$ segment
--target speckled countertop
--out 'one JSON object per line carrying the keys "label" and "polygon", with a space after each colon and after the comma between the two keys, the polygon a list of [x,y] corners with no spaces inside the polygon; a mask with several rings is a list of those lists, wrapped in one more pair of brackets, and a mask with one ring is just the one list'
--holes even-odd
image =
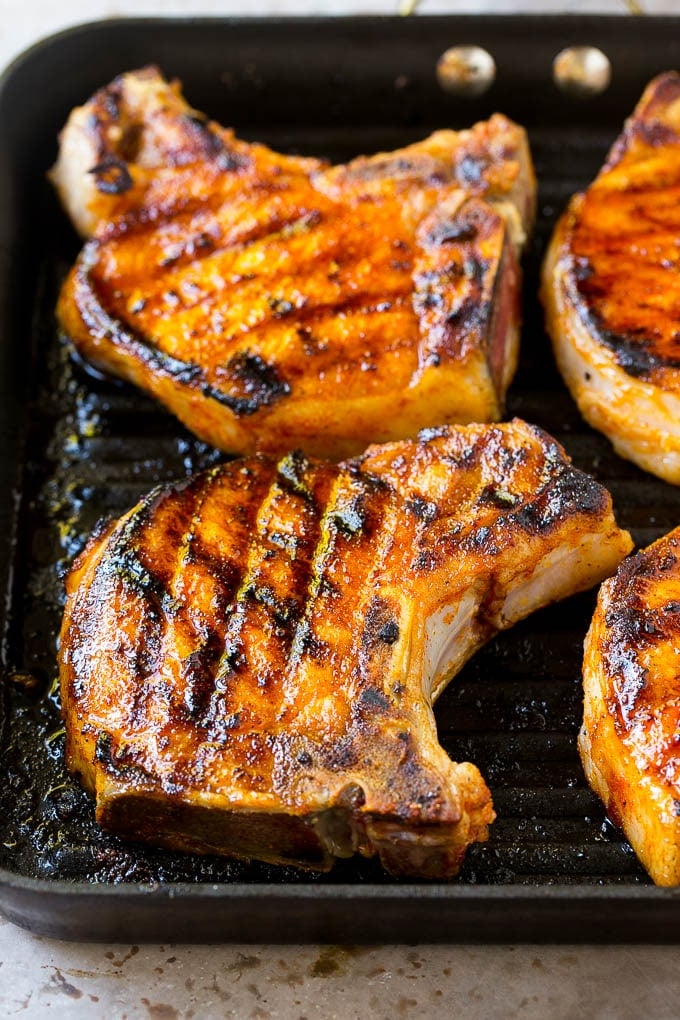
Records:
{"label": "speckled countertop", "polygon": [[291,946],[287,947],[154,945],[72,945],[34,937],[0,920],[0,1016],[79,1018],[149,1018],[153,1020],[184,1020],[216,1017],[259,1020],[347,1020],[415,1018],[434,1020],[463,1017],[484,1020],[592,1018],[596,1020],[669,1020],[678,1016],[680,977],[676,948],[630,947],[387,947]]}
{"label": "speckled countertop", "polygon": [[[395,1018],[533,1018],[614,1020],[671,1020],[679,1015],[680,973],[674,947],[400,946],[366,947],[312,946],[194,946],[182,944],[182,931],[171,933],[178,941],[161,945],[86,945],[57,942],[28,934],[0,918],[0,1016],[79,1018],[152,1018],[156,1020],[221,1017],[272,1020]],[[0,65],[38,38],[73,23],[129,14],[393,13],[397,0],[254,0],[243,4],[215,0],[64,0],[56,6],[51,0],[0,0]],[[578,0],[569,4],[542,0],[517,2],[423,0],[422,9],[430,12],[545,11],[621,12],[621,0]],[[647,0],[648,12],[679,13],[679,0]],[[634,929],[627,935],[634,944]]]}

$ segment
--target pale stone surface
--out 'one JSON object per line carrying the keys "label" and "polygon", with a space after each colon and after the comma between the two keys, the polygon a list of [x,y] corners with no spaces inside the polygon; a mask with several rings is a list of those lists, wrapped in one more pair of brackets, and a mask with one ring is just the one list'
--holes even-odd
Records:
{"label": "pale stone surface", "polygon": [[[260,1020],[397,1020],[402,1017],[430,1020],[514,1020],[572,1020],[577,1017],[592,1020],[672,1020],[680,1015],[680,971],[675,948],[635,947],[356,947],[188,946],[184,945],[116,946],[59,943],[27,934],[0,918],[0,1016],[37,1017],[171,1020],[212,1017]],[[71,24],[122,15],[233,14],[394,13],[397,0],[250,0],[249,4],[215,0],[51,0],[0,0],[0,67],[36,39]],[[626,6],[619,0],[576,0],[570,4],[540,0],[510,3],[488,0],[423,0],[420,6],[424,13],[554,11],[620,13]],[[680,13],[680,0],[649,0],[643,5],[651,13]]]}
{"label": "pale stone surface", "polygon": [[142,1018],[152,1020],[186,1020],[218,1017],[232,1020],[458,1020],[574,1020],[581,1017],[590,1020],[673,1020],[679,1016],[680,980],[676,948],[630,947],[371,947],[305,946],[277,947],[237,946],[209,947],[180,945],[144,946],[73,945],[36,938],[0,920],[0,1016],[53,1017],[61,1020]]}

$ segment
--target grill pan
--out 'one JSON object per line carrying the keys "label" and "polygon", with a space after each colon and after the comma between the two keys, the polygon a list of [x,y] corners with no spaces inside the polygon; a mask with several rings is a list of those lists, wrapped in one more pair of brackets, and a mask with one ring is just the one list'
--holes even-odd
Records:
{"label": "grill pan", "polygon": [[[53,311],[59,284],[80,246],[43,177],[56,153],[56,136],[70,109],[121,71],[154,62],[183,80],[188,100],[243,136],[284,150],[338,159],[406,144],[441,126],[464,127],[498,109],[528,127],[540,186],[536,233],[525,261],[525,319],[520,367],[507,410],[543,426],[561,441],[578,464],[610,487],[621,523],[644,545],[679,523],[678,491],[625,463],[581,420],[553,365],[536,296],[539,263],[550,229],[569,196],[589,182],[650,77],[680,64],[680,18],[496,17],[253,20],[125,20],[93,24],[62,33],[30,50],[9,69],[0,86],[0,471],[1,583],[6,595],[3,636],[3,695],[0,719],[0,907],[7,917],[39,933],[71,939],[160,940],[295,942],[676,941],[680,932],[680,891],[655,888],[585,782],[574,745],[581,714],[581,645],[595,601],[592,592],[538,613],[482,650],[441,697],[436,712],[442,744],[454,759],[475,761],[489,782],[498,816],[488,843],[471,848],[459,878],[449,883],[402,882],[385,875],[375,861],[341,861],[329,875],[171,853],[123,843],[97,829],[90,801],[64,770],[54,648],[63,600],[63,572],[100,515],[122,513],[153,485],[198,470],[219,458],[156,405],[130,387],[91,376],[58,339]],[[483,45],[497,60],[497,83],[481,98],[452,97],[437,86],[435,64],[444,47],[465,43]],[[597,98],[569,98],[551,80],[552,58],[569,44],[595,44],[608,54],[613,68],[612,86]]]}

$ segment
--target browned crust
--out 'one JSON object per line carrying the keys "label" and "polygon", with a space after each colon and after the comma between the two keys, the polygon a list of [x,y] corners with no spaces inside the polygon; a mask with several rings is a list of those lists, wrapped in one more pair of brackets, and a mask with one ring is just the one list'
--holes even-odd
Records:
{"label": "browned crust", "polygon": [[[680,603],[672,594],[680,585],[680,528],[643,551],[627,559],[607,585],[605,619],[606,628],[601,640],[602,676],[610,691],[609,706],[617,732],[623,736],[632,732],[640,721],[648,722],[657,706],[649,700],[659,693],[659,687],[665,688],[670,699],[674,695],[665,683],[648,684],[650,652],[663,644],[670,650],[678,647],[680,635]],[[668,762],[655,753],[655,768],[667,771]],[[672,653],[668,661],[671,671],[668,682],[674,681],[676,671]],[[667,754],[675,755],[674,742],[666,750]]]}
{"label": "browned crust", "polygon": [[517,360],[520,278],[515,249],[523,244],[533,216],[535,184],[525,132],[499,114],[466,132],[439,132],[408,148],[328,169],[321,162],[281,156],[260,145],[243,143],[187,106],[176,84],[168,85],[154,68],[119,77],[73,114],[62,136],[62,155],[52,175],[77,222],[81,212],[95,234],[65,283],[57,311],[64,330],[85,359],[140,386],[160,400],[202,438],[229,452],[282,452],[292,447],[336,458],[360,452],[368,442],[403,438],[432,423],[498,419]]}
{"label": "browned crust", "polygon": [[680,74],[676,71],[669,71],[656,76],[647,86],[631,117],[627,119],[622,133],[612,146],[602,170],[602,174],[622,163],[636,161],[649,155],[650,150],[665,148],[668,144],[677,145],[680,134]]}
{"label": "browned crust", "polygon": [[[482,201],[457,197],[449,214],[445,203],[422,222],[416,236],[399,219],[399,206],[387,200],[363,223],[363,241],[338,246],[337,236],[354,215],[308,195],[298,260],[313,248],[314,266],[302,284],[269,274],[256,289],[250,279],[234,284],[228,303],[210,287],[219,263],[247,257],[239,237],[237,250],[212,242],[192,251],[191,286],[202,290],[205,312],[181,297],[189,272],[180,258],[167,267],[154,267],[146,283],[138,275],[117,279],[109,270],[107,248],[89,241],[63,289],[57,313],[65,331],[85,358],[136,383],[162,401],[195,433],[225,450],[278,452],[294,445],[312,453],[336,456],[362,450],[369,441],[400,438],[438,422],[497,419],[517,360],[519,268],[502,218]],[[282,256],[276,233],[270,241],[253,241],[273,264]],[[392,251],[376,256],[371,276],[364,276],[365,258],[384,247],[385,229],[392,235]],[[121,257],[139,261],[138,244],[125,237]],[[214,333],[216,315],[230,323],[230,335],[219,340]],[[182,309],[181,329],[191,328],[191,337],[177,343],[177,301]],[[111,301],[110,294],[129,292],[146,294],[144,300]],[[341,261],[345,281],[340,285],[325,272]],[[239,308],[255,322],[251,328],[238,322]]]}
{"label": "browned crust", "polygon": [[[474,765],[453,765],[438,744],[424,681],[438,693],[478,644],[536,607],[600,578],[629,549],[629,538],[615,526],[606,490],[571,466],[560,446],[539,430],[515,421],[505,426],[431,429],[417,441],[371,447],[364,456],[336,467],[297,455],[232,462],[186,481],[156,489],[127,515],[95,536],[66,579],[68,596],[61,636],[60,664],[69,766],[96,795],[100,823],[124,835],[194,851],[230,853],[322,869],[351,852],[377,853],[393,873],[446,877],[456,872],[468,843],[484,838],[493,813],[488,790]],[[424,622],[443,610],[447,627],[466,598],[475,598],[474,616],[466,625],[457,659],[431,660]],[[544,562],[561,571],[552,583],[513,604],[507,595],[531,582]]]}
{"label": "browned crust", "polygon": [[625,560],[614,577],[602,585],[595,614],[585,645],[584,666],[584,721],[578,743],[588,780],[605,803],[610,817],[620,825],[656,884],[680,885],[680,760],[676,752],[680,726],[680,686],[676,655],[680,638],[680,529],[675,530],[643,551]]}
{"label": "browned crust", "polygon": [[559,366],[585,418],[609,437],[619,453],[671,482],[680,483],[680,338],[677,310],[680,305],[680,251],[676,243],[680,230],[680,76],[669,73],[651,83],[599,176],[585,193],[574,196],[557,225],[544,262],[542,284],[547,326]]}

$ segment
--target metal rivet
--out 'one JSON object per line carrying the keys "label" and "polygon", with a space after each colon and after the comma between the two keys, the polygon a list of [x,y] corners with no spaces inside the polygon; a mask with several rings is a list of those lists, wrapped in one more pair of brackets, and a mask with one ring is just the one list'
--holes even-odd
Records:
{"label": "metal rivet", "polygon": [[572,95],[591,96],[601,93],[609,86],[611,79],[611,65],[607,56],[598,48],[589,46],[567,47],[557,55],[553,63],[553,77],[556,84],[561,90]]}
{"label": "metal rivet", "polygon": [[496,67],[493,57],[484,49],[478,46],[467,45],[453,47],[444,51],[437,64],[437,78],[442,89],[448,92],[469,96],[478,96],[487,91],[495,79]]}

